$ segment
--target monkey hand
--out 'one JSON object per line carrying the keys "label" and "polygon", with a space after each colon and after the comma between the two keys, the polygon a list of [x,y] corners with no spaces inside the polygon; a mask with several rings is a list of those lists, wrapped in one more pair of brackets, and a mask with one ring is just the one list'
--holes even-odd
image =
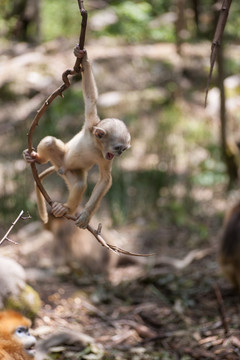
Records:
{"label": "monkey hand", "polygon": [[80,227],[81,228],[86,229],[87,226],[90,220],[90,215],[88,211],[87,210],[83,210],[80,214],[76,221],[75,222],[76,226]]}
{"label": "monkey hand", "polygon": [[28,149],[25,149],[23,152],[23,156],[25,160],[27,163],[31,163],[38,162],[38,153],[34,151],[33,151],[30,153]]}
{"label": "monkey hand", "polygon": [[74,49],[74,55],[78,58],[83,58],[86,54],[87,56],[87,53],[85,49],[81,50],[78,44],[77,44]]}
{"label": "monkey hand", "polygon": [[56,217],[62,217],[67,213],[69,209],[64,205],[61,203],[57,202],[53,202],[51,212],[52,210],[52,214]]}

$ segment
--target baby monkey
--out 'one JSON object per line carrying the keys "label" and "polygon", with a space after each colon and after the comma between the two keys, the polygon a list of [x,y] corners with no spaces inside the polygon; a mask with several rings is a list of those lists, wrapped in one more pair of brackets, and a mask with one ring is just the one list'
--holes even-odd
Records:
{"label": "baby monkey", "polygon": [[[23,153],[25,160],[29,163],[35,162],[41,164],[46,163],[50,161],[58,173],[66,182],[69,192],[68,198],[66,203],[53,202],[52,207],[52,212],[55,217],[62,217],[67,213],[71,214],[75,213],[85,191],[87,186],[87,173],[94,164],[97,164],[99,171],[99,177],[95,186],[89,199],[77,218],[76,225],[81,228],[86,228],[92,216],[96,211],[102,199],[109,189],[112,183],[112,178],[111,173],[113,160],[115,156],[120,156],[124,151],[130,147],[130,135],[126,126],[123,121],[113,118],[108,118],[100,121],[97,112],[97,102],[98,92],[86,50],[81,50],[77,45],[74,50],[75,57],[82,58],[82,87],[85,106],[85,120],[81,131],[74,136],[71,140],[66,143],[52,136],[48,136],[42,139],[39,144],[36,152],[32,150],[31,154],[26,148]],[[46,204],[43,197],[37,188],[38,208],[42,219],[46,224],[47,220]]]}

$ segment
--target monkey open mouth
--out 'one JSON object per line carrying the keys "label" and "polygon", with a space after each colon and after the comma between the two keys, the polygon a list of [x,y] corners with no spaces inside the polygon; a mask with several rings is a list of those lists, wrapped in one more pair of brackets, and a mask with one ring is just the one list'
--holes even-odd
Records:
{"label": "monkey open mouth", "polygon": [[106,159],[111,160],[114,158],[114,154],[110,153],[111,152],[107,152],[106,155]]}
{"label": "monkey open mouth", "polygon": [[36,352],[35,346],[33,344],[31,347],[25,348],[25,352],[31,357],[35,357],[34,356]]}

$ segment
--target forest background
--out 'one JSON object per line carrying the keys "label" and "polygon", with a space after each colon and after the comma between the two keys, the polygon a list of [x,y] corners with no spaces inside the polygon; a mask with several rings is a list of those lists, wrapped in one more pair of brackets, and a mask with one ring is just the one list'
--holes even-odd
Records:
{"label": "forest background", "polygon": [[[228,290],[228,284],[222,277],[217,264],[217,250],[224,214],[239,198],[237,175],[239,159],[237,143],[240,139],[239,123],[240,85],[239,69],[240,61],[240,4],[233,0],[225,31],[220,60],[214,71],[206,109],[204,100],[210,61],[211,44],[221,3],[210,0],[174,1],[153,0],[145,1],[104,1],[85,0],[84,4],[89,16],[85,46],[93,63],[94,72],[99,90],[99,114],[101,118],[110,116],[120,118],[126,122],[132,135],[132,147],[122,158],[115,161],[113,172],[113,184],[96,216],[106,228],[118,230],[117,238],[124,234],[124,248],[134,251],[156,253],[156,260],[144,264],[141,274],[132,269],[131,281],[146,297],[141,302],[158,304],[159,320],[148,324],[158,335],[159,329],[166,334],[169,323],[165,318],[171,314],[171,330],[187,329],[191,311],[196,315],[194,326],[208,322],[215,323],[219,315],[217,311],[210,315],[208,311],[215,301],[213,287],[216,282]],[[81,22],[77,1],[49,0],[5,0],[0,3],[0,63],[0,140],[1,144],[0,161],[0,236],[4,235],[12,222],[22,209],[31,213],[33,223],[38,221],[31,171],[22,158],[22,152],[27,146],[27,132],[36,112],[44,101],[61,83],[61,74],[75,62],[72,51],[78,40]],[[35,146],[42,137],[50,134],[67,141],[79,130],[83,121],[83,103],[80,78],[74,78],[63,99],[56,99],[41,120],[34,139]],[[198,358],[186,348],[202,350],[202,343],[186,334],[186,345],[178,338],[177,346],[172,336],[152,341],[135,359],[180,359]],[[100,306],[106,306],[105,301],[115,303],[114,296],[125,289],[131,293],[122,268],[117,290],[109,285],[105,288],[101,280],[95,284],[95,289],[101,287],[102,295],[98,294]],[[57,177],[45,183],[52,197],[64,201],[66,192],[64,184]],[[179,270],[176,261],[163,261],[163,256],[180,260],[193,251],[201,251],[205,254],[195,261],[193,267],[188,264]],[[94,168],[89,177],[89,193],[95,181],[96,173]],[[194,310],[199,302],[199,296],[207,302],[198,313]],[[236,299],[232,295],[225,298],[230,310]],[[222,346],[221,350],[225,360],[227,350],[233,356],[235,350]],[[225,94],[221,104],[220,94],[224,79]],[[30,267],[22,253],[19,261]],[[15,230],[19,230],[26,225],[20,221]],[[118,351],[119,360],[129,358]],[[126,295],[132,307],[136,303]],[[211,344],[214,359],[216,347]],[[146,287],[150,293],[151,302],[146,292]],[[163,315],[161,302],[165,303]],[[237,327],[233,320],[232,327]]]}

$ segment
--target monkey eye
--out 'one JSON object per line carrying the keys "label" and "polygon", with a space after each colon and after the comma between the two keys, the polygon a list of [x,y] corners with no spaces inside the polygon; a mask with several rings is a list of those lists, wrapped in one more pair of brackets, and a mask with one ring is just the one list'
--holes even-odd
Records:
{"label": "monkey eye", "polygon": [[17,334],[15,335],[22,336],[28,333],[28,328],[24,327],[25,326],[21,326],[17,328],[15,332]]}

